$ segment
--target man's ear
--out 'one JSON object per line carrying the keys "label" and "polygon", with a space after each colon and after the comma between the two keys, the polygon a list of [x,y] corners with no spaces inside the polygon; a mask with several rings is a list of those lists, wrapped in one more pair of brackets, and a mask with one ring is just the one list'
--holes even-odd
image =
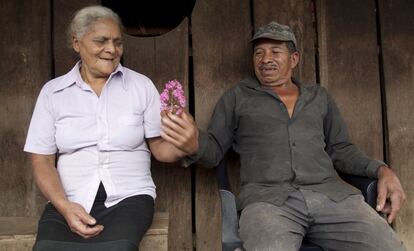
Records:
{"label": "man's ear", "polygon": [[293,52],[290,56],[291,60],[291,65],[293,70],[296,67],[299,62],[300,58],[299,52],[295,51],[297,52]]}

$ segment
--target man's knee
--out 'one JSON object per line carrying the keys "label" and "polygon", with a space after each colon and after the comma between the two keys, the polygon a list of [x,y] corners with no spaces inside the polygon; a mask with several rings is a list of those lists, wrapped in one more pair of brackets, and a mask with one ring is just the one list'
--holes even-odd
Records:
{"label": "man's knee", "polygon": [[266,203],[256,203],[248,206],[242,213],[240,221],[240,236],[244,243],[244,247],[249,251],[253,250],[262,251],[272,250],[295,251],[299,250],[299,248],[305,233],[303,226],[283,215],[285,213],[277,208],[279,207]]}

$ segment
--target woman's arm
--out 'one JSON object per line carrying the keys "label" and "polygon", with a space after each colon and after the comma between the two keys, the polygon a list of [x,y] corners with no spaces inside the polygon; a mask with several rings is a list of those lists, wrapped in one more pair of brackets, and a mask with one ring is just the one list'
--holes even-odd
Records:
{"label": "woman's arm", "polygon": [[55,167],[55,155],[30,154],[31,159],[33,174],[38,187],[42,193],[64,217],[71,229],[71,230],[84,238],[89,238],[98,235],[103,230],[103,226],[100,225],[90,226],[96,224],[96,220],[87,213],[81,205],[69,201],[66,196],[57,171]]}

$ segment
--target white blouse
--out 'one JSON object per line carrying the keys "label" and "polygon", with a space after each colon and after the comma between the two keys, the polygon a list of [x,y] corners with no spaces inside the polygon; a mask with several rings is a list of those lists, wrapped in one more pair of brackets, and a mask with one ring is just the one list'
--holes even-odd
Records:
{"label": "white blouse", "polygon": [[99,97],[92,90],[82,79],[79,72],[80,61],[74,68],[67,74],[52,80],[45,84],[40,93],[33,113],[24,149],[27,152],[49,155],[58,152],[57,169],[67,197],[71,201],[81,204],[87,212],[91,210],[100,182],[104,185],[107,195],[105,205],[109,207],[128,197],[140,194],[147,194],[155,198],[155,186],[151,176],[150,167],[151,154],[144,139],[160,136],[160,101],[158,92],[151,80],[145,76],[120,65],[109,77]]}

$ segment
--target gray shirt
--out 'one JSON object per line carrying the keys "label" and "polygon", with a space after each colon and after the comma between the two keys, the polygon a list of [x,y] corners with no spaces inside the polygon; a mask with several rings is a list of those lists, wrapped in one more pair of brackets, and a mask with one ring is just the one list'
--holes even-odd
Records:
{"label": "gray shirt", "polygon": [[237,205],[240,210],[251,203],[262,201],[280,205],[286,200],[289,194],[299,188],[311,190],[325,194],[334,201],[339,201],[350,195],[360,193],[357,189],[344,182],[339,178],[335,169],[345,173],[376,178],[378,166],[386,164],[380,161],[370,159],[351,142],[344,122],[334,101],[324,88],[318,85],[302,85],[294,80],[300,91],[291,119],[285,106],[279,97],[271,90],[260,85],[256,78],[247,78],[229,90],[221,97],[216,106],[212,117],[208,132],[200,132],[199,141],[199,151],[185,160],[186,165],[198,161],[208,167],[216,166],[231,146],[240,157],[240,166],[241,189],[237,199]]}

